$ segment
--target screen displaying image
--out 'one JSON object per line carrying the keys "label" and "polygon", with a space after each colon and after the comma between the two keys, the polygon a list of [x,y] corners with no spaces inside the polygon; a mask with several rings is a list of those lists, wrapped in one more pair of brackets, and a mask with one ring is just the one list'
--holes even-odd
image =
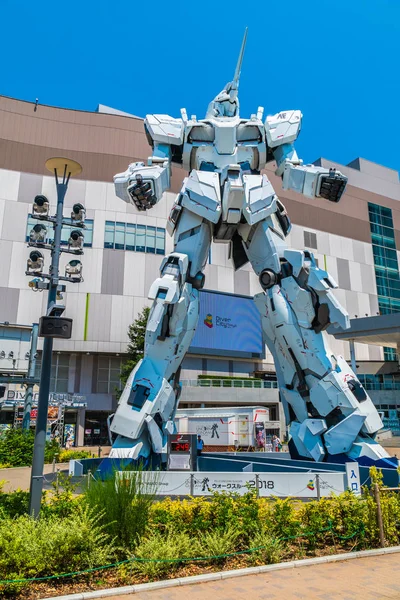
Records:
{"label": "screen displaying image", "polygon": [[225,294],[209,292],[200,292],[200,310],[198,326],[190,348],[190,352],[196,352],[196,348],[205,351],[209,350],[218,351],[227,351],[237,354],[256,356],[262,356],[264,349],[262,339],[261,321],[259,313],[252,298],[248,298]]}

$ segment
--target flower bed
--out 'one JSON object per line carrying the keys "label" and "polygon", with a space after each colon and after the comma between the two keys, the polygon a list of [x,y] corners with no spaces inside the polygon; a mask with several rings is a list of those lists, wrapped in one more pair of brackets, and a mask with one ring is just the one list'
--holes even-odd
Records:
{"label": "flower bed", "polygon": [[[360,498],[347,491],[340,495],[306,503],[289,499],[260,499],[250,491],[243,496],[232,494],[216,494],[211,498],[192,498],[180,501],[167,499],[155,503],[152,497],[141,493],[140,476],[121,481],[95,482],[79,497],[75,497],[73,487],[68,479],[55,487],[53,495],[45,502],[41,519],[35,522],[27,516],[19,504],[10,501],[11,494],[0,494],[0,594],[25,598],[40,598],[101,587],[111,587],[227,569],[266,564],[314,556],[379,547],[379,532],[375,499],[366,489]],[[380,495],[386,545],[397,545],[400,541],[400,498],[395,492],[385,492]],[[373,480],[381,484],[380,474],[373,469]],[[12,515],[13,505],[18,505],[18,510]]]}

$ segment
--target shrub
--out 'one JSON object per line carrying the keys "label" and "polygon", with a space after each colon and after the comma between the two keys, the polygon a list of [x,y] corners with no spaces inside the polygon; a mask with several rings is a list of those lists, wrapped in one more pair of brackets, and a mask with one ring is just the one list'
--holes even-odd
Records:
{"label": "shrub", "polygon": [[280,562],[283,556],[284,548],[282,541],[273,537],[263,529],[261,529],[250,539],[250,548],[260,548],[257,550],[249,553],[250,562],[255,565],[266,564],[274,564]]}
{"label": "shrub", "polygon": [[[8,429],[0,436],[0,463],[13,467],[28,466],[32,464],[34,440],[35,435],[33,431],[28,431],[20,429]],[[54,440],[46,442],[45,453],[45,462],[49,463],[60,454],[60,445]]]}
{"label": "shrub", "polygon": [[91,480],[84,494],[84,502],[93,510],[102,513],[101,522],[105,530],[112,537],[118,539],[120,545],[128,551],[134,548],[145,531],[148,524],[150,510],[154,497],[154,492],[149,492],[148,487],[142,483],[140,470],[136,471],[123,473],[121,478],[116,472],[105,481]]}
{"label": "shrub", "polygon": [[[224,530],[215,530],[201,535],[199,539],[200,551],[200,556],[209,557],[218,557],[218,563],[224,560],[224,555],[234,552],[236,547],[236,543],[240,534],[240,532],[235,527],[231,526]],[[215,562],[214,558],[211,562]]]}
{"label": "shrub", "polygon": [[5,493],[0,491],[0,519],[7,518],[12,518],[27,514],[29,506],[29,492],[18,489],[18,490],[9,493]]}
{"label": "shrub", "polygon": [[186,532],[192,534],[202,533],[207,530],[225,531],[230,528],[234,528],[240,531],[239,542],[244,546],[257,529],[259,520],[258,513],[259,507],[255,492],[249,492],[241,496],[236,493],[214,493],[212,500],[205,498],[193,498],[181,501],[177,500],[173,501],[169,498],[157,503],[151,508],[150,517],[151,525],[163,531],[172,527],[176,531]]}
{"label": "shrub", "polygon": [[151,579],[161,578],[174,571],[185,562],[176,559],[190,558],[200,556],[200,547],[198,541],[187,534],[182,532],[176,533],[172,529],[164,534],[157,532],[151,534],[141,541],[135,551],[135,557],[144,561],[133,561],[133,569],[136,573],[146,576]]}
{"label": "shrub", "polygon": [[[35,520],[27,516],[23,516],[15,519],[7,519],[0,522],[0,579],[19,579],[44,576],[87,569],[106,564],[114,557],[116,549],[113,541],[100,523],[102,514],[95,515],[87,509],[79,508],[74,515],[63,519],[56,517],[43,518]],[[12,592],[17,590],[20,585],[9,584],[3,588],[5,592]]]}
{"label": "shrub", "polygon": [[81,450],[76,450],[70,449],[72,450],[61,450],[61,451],[58,457],[58,462],[63,463],[73,459],[80,459],[91,458],[91,453],[87,451]]}

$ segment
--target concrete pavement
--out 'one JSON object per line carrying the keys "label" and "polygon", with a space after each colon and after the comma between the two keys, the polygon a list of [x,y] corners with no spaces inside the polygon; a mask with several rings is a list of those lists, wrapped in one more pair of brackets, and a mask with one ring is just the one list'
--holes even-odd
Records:
{"label": "concrete pavement", "polygon": [[[4,492],[10,492],[19,489],[26,491],[28,491],[30,487],[30,483],[31,467],[15,467],[17,468],[0,469],[0,481],[5,481],[3,489]],[[55,478],[55,474],[53,474],[53,464],[45,464],[44,467],[45,482],[44,489],[52,489],[51,482]],[[56,466],[56,470],[61,471],[68,472],[69,463],[58,463]]]}
{"label": "concrete pavement", "polygon": [[264,573],[190,585],[136,593],[131,595],[114,596],[114,600],[193,600],[296,600],[400,600],[400,584],[399,553],[376,556],[372,556],[340,562],[325,563]]}

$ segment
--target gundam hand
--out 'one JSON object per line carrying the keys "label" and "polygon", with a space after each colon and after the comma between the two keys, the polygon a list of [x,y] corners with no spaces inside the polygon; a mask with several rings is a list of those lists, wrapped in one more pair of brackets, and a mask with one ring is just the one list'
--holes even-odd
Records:
{"label": "gundam hand", "polygon": [[329,169],[329,173],[325,174],[321,174],[319,180],[319,190],[317,190],[317,196],[324,198],[332,202],[339,202],[340,199],[345,189],[348,178],[335,169]]}
{"label": "gundam hand", "polygon": [[150,181],[144,181],[142,174],[138,173],[135,177],[136,183],[132,183],[128,186],[127,190],[131,197],[138,210],[146,210],[152,208],[156,204],[157,200],[155,196]]}
{"label": "gundam hand", "polygon": [[114,182],[116,195],[127,203],[133,204],[141,211],[152,208],[161,198],[164,192],[169,188],[170,180],[169,166],[167,161],[163,161],[162,164],[153,164],[149,166],[145,166],[143,162],[130,164],[126,172],[114,175]]}

